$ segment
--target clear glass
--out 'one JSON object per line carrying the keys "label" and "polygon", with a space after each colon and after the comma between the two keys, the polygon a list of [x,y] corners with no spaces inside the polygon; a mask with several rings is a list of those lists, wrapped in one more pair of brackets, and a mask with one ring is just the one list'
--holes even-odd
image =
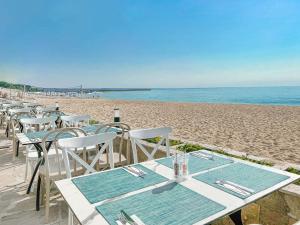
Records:
{"label": "clear glass", "polygon": [[188,165],[189,159],[189,155],[185,153],[183,154],[176,154],[173,159],[173,165],[174,177],[177,181],[181,181],[187,179],[189,174]]}

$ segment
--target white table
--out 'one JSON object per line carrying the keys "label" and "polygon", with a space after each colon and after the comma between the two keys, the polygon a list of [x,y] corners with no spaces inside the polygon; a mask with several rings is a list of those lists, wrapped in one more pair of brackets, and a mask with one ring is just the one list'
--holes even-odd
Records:
{"label": "white table", "polygon": [[[198,225],[207,224],[241,209],[247,205],[270,194],[283,187],[299,179],[300,179],[300,176],[283,171],[270,167],[264,166],[241,160],[232,158],[234,163],[239,162],[283,175],[289,176],[289,178],[269,188],[255,194],[245,199],[240,198],[193,178],[190,178],[180,183],[182,185],[226,207],[225,209],[219,212],[196,223]],[[91,205],[89,202],[75,185],[71,179],[66,179],[55,182],[58,188],[66,202],[71,209],[78,220],[83,225],[107,225],[109,224],[101,214],[96,210],[96,206],[103,204],[103,202],[99,202]],[[147,161],[149,162],[140,163],[147,168],[173,181],[173,170],[155,161]],[[123,198],[155,188],[166,184],[168,182],[164,182],[159,184],[151,186],[117,197],[117,199]],[[227,164],[216,168],[211,169],[193,174],[202,174],[219,168],[228,166]],[[215,155],[226,158],[228,157],[213,153]],[[111,200],[105,200],[105,202],[110,201],[115,201],[116,199]],[[94,174],[86,175],[87,176],[91,176]]]}

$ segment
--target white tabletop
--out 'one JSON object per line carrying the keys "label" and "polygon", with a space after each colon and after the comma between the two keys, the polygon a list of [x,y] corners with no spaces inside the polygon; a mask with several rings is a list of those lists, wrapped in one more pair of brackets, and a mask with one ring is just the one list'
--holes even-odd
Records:
{"label": "white tabletop", "polygon": [[[209,223],[230,214],[263,197],[295,181],[300,178],[300,176],[283,171],[270,167],[264,166],[241,160],[232,158],[236,162],[241,162],[245,164],[260,168],[280,174],[288,176],[289,178],[279,183],[272,187],[257,193],[245,199],[242,199],[193,178],[192,177],[180,183],[182,185],[226,207],[225,209],[219,212],[196,223],[195,225],[200,225]],[[91,205],[89,202],[70,179],[66,179],[55,182],[63,197],[79,221],[83,225],[110,225],[101,214],[97,211],[96,207],[104,203],[105,202],[99,202]],[[170,180],[173,180],[173,170],[155,161],[147,161],[149,162],[140,163],[147,168],[152,170]],[[116,198],[112,201],[159,187],[165,185],[167,182],[162,183],[144,188],[137,191],[131,192]],[[193,176],[211,171],[219,168],[228,166],[233,164],[228,164],[222,166],[192,174]],[[228,158],[228,157],[214,153],[213,154],[221,157]],[[105,200],[106,203],[113,200]],[[91,174],[85,176],[91,176]]]}

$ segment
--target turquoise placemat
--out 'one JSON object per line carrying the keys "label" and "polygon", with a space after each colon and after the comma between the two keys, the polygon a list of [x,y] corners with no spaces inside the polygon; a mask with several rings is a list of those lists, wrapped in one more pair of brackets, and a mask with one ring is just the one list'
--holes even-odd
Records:
{"label": "turquoise placemat", "polygon": [[105,218],[110,224],[118,224],[114,221],[118,220],[118,216],[121,210],[123,210],[129,215],[135,215],[141,219],[144,224],[149,225],[188,225],[193,224],[225,209],[225,207],[177,183],[172,183],[159,188],[158,188],[109,203],[107,203],[97,207],[97,209]]}
{"label": "turquoise placemat", "polygon": [[109,171],[72,179],[73,182],[82,193],[87,199],[91,204],[98,202],[125,194],[134,191],[153,185],[166,181],[167,179],[156,173],[140,165],[134,166],[141,169],[147,173],[143,178],[135,176],[129,173],[125,170],[121,168]]}
{"label": "turquoise placemat", "polygon": [[254,190],[256,192],[251,195],[259,192],[271,187],[289,178],[288,176],[283,175],[259,168],[241,163],[234,163],[232,165],[202,174],[192,177],[194,178],[222,190],[226,192],[234,195],[243,199],[244,199],[250,196],[244,196],[215,184],[216,181],[221,180],[229,181]]}
{"label": "turquoise placemat", "polygon": [[[31,140],[36,139],[40,139],[40,141],[51,131],[37,131],[39,132],[34,132],[26,133],[25,135]],[[64,133],[60,135],[59,138],[60,139],[67,138],[71,138],[76,136],[70,133]],[[55,132],[50,135],[49,136],[47,140],[49,141],[53,141],[55,137],[59,131],[58,129],[57,132]]]}
{"label": "turquoise placemat", "polygon": [[[199,172],[213,168],[231,163],[233,163],[233,160],[220,157],[214,155],[213,158],[213,160],[196,157],[189,154],[189,161],[188,165],[189,173],[191,174]],[[165,158],[157,160],[156,161],[170,168],[173,168],[173,157],[174,159],[173,155],[172,157]],[[205,153],[208,154],[210,153]]]}

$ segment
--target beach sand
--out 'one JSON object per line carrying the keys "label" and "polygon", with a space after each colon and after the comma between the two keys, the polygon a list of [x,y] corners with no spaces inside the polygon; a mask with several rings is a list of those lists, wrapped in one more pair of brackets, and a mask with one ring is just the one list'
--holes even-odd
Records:
{"label": "beach sand", "polygon": [[113,118],[113,111],[114,107],[120,108],[121,118],[122,122],[129,124],[133,128],[145,128],[167,126],[173,128],[172,136],[177,139],[193,141],[204,144],[208,144],[244,152],[261,157],[267,157],[272,159],[294,163],[300,163],[300,107],[278,106],[243,105],[189,103],[175,103],[110,100],[100,99],[50,98],[42,97],[36,100],[46,105],[53,105],[58,102],[62,111],[73,114],[89,114],[94,119],[104,122],[112,122]]}

